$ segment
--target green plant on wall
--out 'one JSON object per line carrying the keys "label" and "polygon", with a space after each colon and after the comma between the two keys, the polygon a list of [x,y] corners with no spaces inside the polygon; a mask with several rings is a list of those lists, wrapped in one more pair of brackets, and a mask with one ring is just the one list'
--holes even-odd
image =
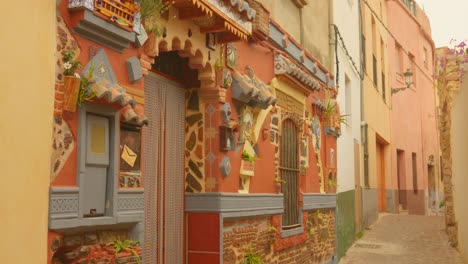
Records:
{"label": "green plant on wall", "polygon": [[339,186],[338,185],[334,180],[330,179],[328,181],[328,186],[331,188],[335,189]]}
{"label": "green plant on wall", "polygon": [[82,66],[81,62],[77,60],[73,59],[75,58],[75,52],[72,50],[64,50],[63,52],[62,50],[63,59],[64,63],[63,64],[64,72],[62,73],[66,76],[74,76],[76,70]]}
{"label": "green plant on wall", "polygon": [[262,258],[256,255],[252,246],[250,244],[244,246],[244,249],[246,253],[244,256],[243,263],[246,264],[264,264]]}
{"label": "green plant on wall", "polygon": [[287,182],[283,180],[279,177],[275,177],[275,183],[285,183]]}
{"label": "green plant on wall", "polygon": [[92,101],[96,96],[95,92],[89,89],[89,87],[88,87],[90,83],[92,78],[93,78],[94,66],[91,65],[88,72],[85,76],[81,76],[80,87],[79,93],[78,96],[78,101],[77,103],[80,107],[82,103],[86,101]]}
{"label": "green plant on wall", "polygon": [[141,19],[145,21],[145,28],[148,33],[154,32],[158,37],[162,34],[164,27],[160,27],[158,24],[160,19],[163,14],[169,10],[170,5],[163,0],[138,0],[140,9]]}
{"label": "green plant on wall", "polygon": [[311,221],[307,221],[308,233],[311,237],[312,236],[315,230],[315,229],[312,222]]}
{"label": "green plant on wall", "polygon": [[120,241],[122,240],[117,240],[106,245],[114,247],[116,256],[121,252],[126,251],[128,251],[132,253],[136,258],[137,259],[137,263],[139,264],[141,263],[141,259],[140,257],[133,247],[139,245],[139,243],[138,241],[130,240]]}
{"label": "green plant on wall", "polygon": [[248,153],[248,152],[244,150],[242,153],[242,160],[248,161],[251,162],[255,161],[258,158],[256,158]]}

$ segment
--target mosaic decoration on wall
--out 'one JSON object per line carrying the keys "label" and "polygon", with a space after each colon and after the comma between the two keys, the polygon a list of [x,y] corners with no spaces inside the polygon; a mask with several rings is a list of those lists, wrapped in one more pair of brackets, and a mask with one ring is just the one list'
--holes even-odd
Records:
{"label": "mosaic decoration on wall", "polygon": [[196,193],[205,191],[205,174],[204,151],[204,134],[203,107],[199,102],[198,89],[192,89],[187,91],[186,108],[185,137],[185,157],[186,179],[186,192],[194,192]]}
{"label": "mosaic decoration on wall", "polygon": [[273,108],[270,113],[271,113],[270,126],[270,143],[274,145],[275,147],[275,177],[279,177],[279,128],[280,116],[279,112],[280,110],[276,108]]}
{"label": "mosaic decoration on wall", "polygon": [[321,127],[319,117],[315,114],[311,123],[312,135],[312,143],[314,147],[315,154],[317,163],[319,179],[320,187],[320,191],[321,193],[325,193],[325,185],[322,162],[320,147],[321,137]]}
{"label": "mosaic decoration on wall", "polygon": [[63,167],[70,155],[75,146],[72,134],[68,125],[61,117],[56,117],[54,121],[53,128],[53,140],[51,162],[51,174],[50,181],[52,182],[58,174]]}

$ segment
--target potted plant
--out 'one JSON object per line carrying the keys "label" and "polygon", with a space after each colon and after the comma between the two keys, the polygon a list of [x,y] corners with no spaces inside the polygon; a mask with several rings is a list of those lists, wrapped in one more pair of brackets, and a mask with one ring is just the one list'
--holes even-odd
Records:
{"label": "potted plant", "polygon": [[157,55],[157,37],[164,35],[165,27],[159,25],[161,16],[169,10],[170,5],[163,0],[139,0],[139,5],[142,22],[143,20],[145,30],[148,35],[148,40],[145,44],[145,51],[148,55],[153,57]]}
{"label": "potted plant", "polygon": [[113,247],[113,250],[115,250],[115,256],[118,257],[124,255],[128,255],[129,256],[133,255],[137,263],[140,264],[141,262],[141,258],[139,254],[138,253],[136,248],[140,246],[138,241],[128,240],[123,241],[119,240],[115,240],[117,241],[112,242],[106,245]]}
{"label": "potted plant", "polygon": [[275,177],[275,188],[277,193],[281,193],[281,191],[282,183],[286,183],[287,182],[283,180],[279,177]]}
{"label": "potted plant", "polygon": [[335,181],[331,179],[329,179],[328,182],[328,192],[331,193],[335,193],[336,191],[337,186],[338,186],[336,182],[337,181]]}
{"label": "potted plant", "polygon": [[300,173],[304,175],[306,174],[306,168],[305,164],[306,166],[306,162],[305,160],[301,160],[300,165]]}
{"label": "potted plant", "polygon": [[252,176],[254,175],[254,171],[255,163],[256,158],[248,153],[248,152],[244,150],[241,158],[242,159],[241,166],[241,174],[243,175]]}
{"label": "potted plant", "polygon": [[67,111],[74,112],[76,111],[76,106],[79,93],[81,80],[78,74],[75,73],[76,69],[81,68],[81,62],[75,59],[75,52],[72,50],[66,50],[62,52],[64,64],[63,63],[64,73],[63,71],[64,77],[64,100],[63,109]]}

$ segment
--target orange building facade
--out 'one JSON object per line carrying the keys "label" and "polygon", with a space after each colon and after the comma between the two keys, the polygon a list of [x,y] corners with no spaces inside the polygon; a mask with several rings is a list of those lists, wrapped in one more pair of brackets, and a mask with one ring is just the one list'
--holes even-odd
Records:
{"label": "orange building facade", "polygon": [[[340,134],[340,112],[335,100],[337,93],[332,72],[268,15],[269,11],[258,1],[175,0],[152,21],[145,16],[144,2],[97,0],[72,0],[57,2],[57,35],[55,101],[49,206],[48,263],[139,263],[141,259],[146,263],[238,263],[249,257],[260,257],[267,263],[321,263],[336,260],[335,199],[337,170],[336,139]],[[72,61],[80,61],[82,66],[75,69],[81,79],[72,81],[73,76],[65,76],[70,66],[66,54],[72,50]],[[299,11],[308,1],[291,1]],[[328,37],[328,28],[324,28],[324,38]]]}

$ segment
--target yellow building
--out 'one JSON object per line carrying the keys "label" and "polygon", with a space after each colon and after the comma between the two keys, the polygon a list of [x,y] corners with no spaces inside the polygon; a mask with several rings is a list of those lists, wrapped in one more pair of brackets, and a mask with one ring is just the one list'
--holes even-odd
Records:
{"label": "yellow building", "polygon": [[363,121],[362,123],[365,141],[364,149],[363,214],[363,222],[364,226],[368,226],[377,220],[378,212],[387,211],[387,188],[391,183],[390,179],[391,171],[391,151],[390,147],[391,135],[391,99],[390,88],[388,84],[388,63],[387,48],[388,33],[386,29],[387,14],[385,1],[381,0],[361,0],[362,34],[362,45],[364,65],[363,95],[364,109]]}
{"label": "yellow building", "polygon": [[1,91],[0,102],[1,134],[0,146],[2,150],[0,157],[0,168],[2,168],[2,184],[0,184],[0,198],[2,202],[0,206],[0,226],[4,227],[3,238],[0,243],[0,258],[2,263],[24,263],[45,264],[47,251],[48,189],[50,173],[49,169],[51,148],[53,108],[55,31],[55,1],[46,1],[27,0],[3,2],[3,10],[9,10],[2,15],[4,23],[0,26],[2,42],[0,50],[2,61],[0,65]]}

